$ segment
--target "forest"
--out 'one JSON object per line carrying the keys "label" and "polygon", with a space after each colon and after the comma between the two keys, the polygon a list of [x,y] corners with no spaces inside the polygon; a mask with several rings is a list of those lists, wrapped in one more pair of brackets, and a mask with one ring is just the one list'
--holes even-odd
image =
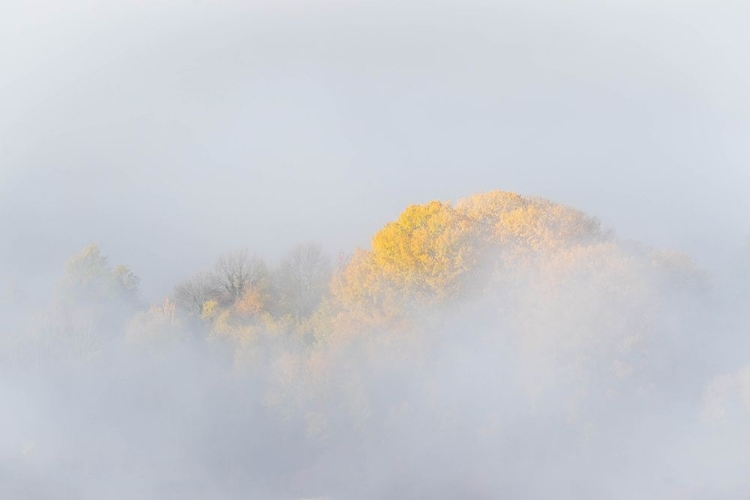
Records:
{"label": "forest", "polygon": [[251,248],[228,249],[212,266],[184,277],[160,303],[148,304],[140,295],[138,270],[113,263],[95,243],[85,247],[61,266],[59,280],[45,301],[30,300],[21,283],[6,287],[0,300],[0,392],[0,495],[4,498],[328,498],[405,498],[466,499],[531,498],[590,499],[743,498],[750,494],[745,472],[750,468],[750,366],[747,359],[749,268],[740,268],[728,282],[700,268],[687,254],[621,238],[593,217],[565,204],[493,190],[461,199],[410,205],[373,235],[370,247],[332,257],[314,242],[301,242],[281,256],[260,256]]}

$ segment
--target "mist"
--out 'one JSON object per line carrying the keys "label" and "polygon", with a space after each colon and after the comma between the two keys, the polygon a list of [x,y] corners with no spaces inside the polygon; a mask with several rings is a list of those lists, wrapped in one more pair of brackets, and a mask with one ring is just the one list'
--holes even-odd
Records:
{"label": "mist", "polygon": [[0,331],[0,494],[4,498],[308,498],[746,498],[750,493],[750,366],[747,333],[750,286],[750,177],[747,6],[741,2],[469,2],[441,1],[67,2],[8,2],[0,6]]}

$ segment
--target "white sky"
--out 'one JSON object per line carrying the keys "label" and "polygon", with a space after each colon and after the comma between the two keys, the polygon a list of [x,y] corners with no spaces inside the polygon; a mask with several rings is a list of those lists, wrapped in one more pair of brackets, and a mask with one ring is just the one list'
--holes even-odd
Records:
{"label": "white sky", "polygon": [[167,293],[174,282],[208,265],[224,250],[246,245],[271,259],[298,241],[317,240],[334,253],[368,245],[371,234],[410,203],[456,198],[491,189],[511,190],[570,204],[597,216],[624,237],[684,250],[711,269],[735,255],[750,233],[750,162],[750,34],[750,4],[738,1],[346,1],[220,2],[3,1],[0,7],[0,278],[48,286],[68,256],[93,241],[116,263],[125,262],[141,277],[147,298]]}

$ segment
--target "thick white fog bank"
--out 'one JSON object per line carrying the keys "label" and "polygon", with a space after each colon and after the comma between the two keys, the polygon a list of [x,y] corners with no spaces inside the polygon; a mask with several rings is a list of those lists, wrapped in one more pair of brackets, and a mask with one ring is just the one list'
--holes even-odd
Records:
{"label": "thick white fog bank", "polygon": [[125,266],[113,266],[95,245],[70,258],[50,302],[27,307],[4,298],[0,396],[6,409],[0,418],[0,493],[11,498],[392,498],[743,498],[750,493],[746,472],[750,464],[750,364],[747,359],[747,275],[738,269],[732,281],[704,272],[686,256],[620,240],[591,217],[566,206],[494,191],[449,204],[437,202],[412,206],[374,235],[371,246],[333,264],[317,244],[299,244],[271,265],[247,251],[234,251],[175,287],[172,297],[150,307],[138,297],[138,277]]}

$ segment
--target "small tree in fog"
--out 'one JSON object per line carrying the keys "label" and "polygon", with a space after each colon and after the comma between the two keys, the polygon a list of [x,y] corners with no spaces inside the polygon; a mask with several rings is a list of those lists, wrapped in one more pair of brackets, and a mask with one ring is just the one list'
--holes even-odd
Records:
{"label": "small tree in fog", "polygon": [[139,290],[140,278],[124,265],[118,265],[112,272],[114,280],[115,288],[119,294],[123,297],[132,299],[137,297]]}
{"label": "small tree in fog", "polygon": [[268,282],[268,270],[262,259],[249,253],[245,248],[222,256],[217,263],[213,280],[215,286],[224,302],[232,304],[237,301],[250,286],[262,289],[266,287]]}
{"label": "small tree in fog", "polygon": [[203,312],[204,304],[210,300],[218,298],[219,290],[217,287],[217,281],[215,277],[209,273],[204,272],[200,272],[189,279],[175,286],[174,293],[174,298],[177,306],[185,310],[197,313],[200,316]]}
{"label": "small tree in fog", "polygon": [[109,266],[107,257],[103,255],[97,245],[93,244],[87,246],[79,253],[70,258],[65,266],[65,274],[58,285],[58,292],[61,299],[68,302],[85,302],[94,303],[111,302],[118,299],[135,300],[138,296],[140,279],[125,266],[120,265],[113,269]]}
{"label": "small tree in fog", "polygon": [[317,244],[300,244],[295,247],[284,257],[275,273],[273,278],[274,292],[280,312],[291,315],[297,319],[306,318],[313,313],[327,291],[331,275],[331,263],[329,258]]}

